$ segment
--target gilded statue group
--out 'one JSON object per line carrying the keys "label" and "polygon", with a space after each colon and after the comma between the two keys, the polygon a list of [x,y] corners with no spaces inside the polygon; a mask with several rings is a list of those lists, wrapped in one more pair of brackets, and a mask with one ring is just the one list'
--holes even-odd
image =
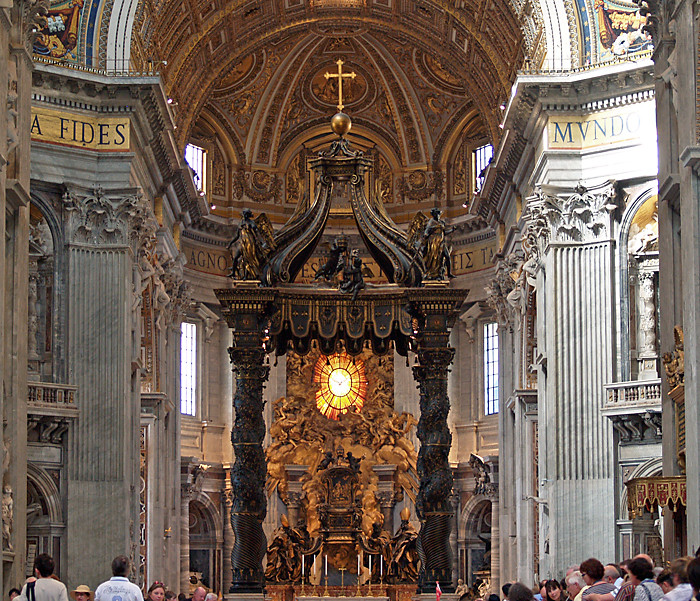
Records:
{"label": "gilded statue group", "polygon": [[[417,548],[418,533],[410,522],[410,511],[405,507],[401,513],[401,524],[392,538],[383,528],[380,522],[373,523],[371,532],[368,536],[360,535],[359,544],[365,554],[374,557],[371,573],[367,576],[373,583],[382,580],[389,583],[417,582],[420,566]],[[265,577],[268,582],[289,583],[302,582],[303,555],[307,568],[304,572],[305,579],[310,575],[310,567],[314,562],[314,555],[319,549],[319,545],[310,539],[305,523],[292,528],[286,516],[282,514],[280,527],[276,530],[268,547]]]}
{"label": "gilded statue group", "polygon": [[[260,280],[264,266],[275,249],[274,231],[268,217],[263,212],[254,219],[251,209],[245,208],[242,213],[242,217],[228,246],[232,260],[232,264],[229,277],[239,280]],[[421,212],[417,213],[411,223],[407,234],[408,244],[414,255],[413,261],[422,267],[425,280],[443,280],[454,277],[452,272],[451,251],[446,238],[452,231],[441,217],[442,211],[437,208],[432,208],[429,219]],[[349,249],[345,236],[340,236],[332,243],[328,257],[315,273],[314,281],[323,280],[330,283],[343,273],[337,287],[340,291],[351,295],[353,302],[365,287],[364,277],[373,273],[364,265],[358,249]]]}

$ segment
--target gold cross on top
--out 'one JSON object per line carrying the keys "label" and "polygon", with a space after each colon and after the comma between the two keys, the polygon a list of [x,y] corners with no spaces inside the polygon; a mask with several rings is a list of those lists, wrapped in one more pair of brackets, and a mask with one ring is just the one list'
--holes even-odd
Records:
{"label": "gold cross on top", "polygon": [[343,102],[343,78],[346,77],[353,79],[356,77],[356,73],[354,71],[347,73],[343,73],[342,68],[343,63],[345,62],[341,59],[339,59],[335,62],[338,66],[338,73],[332,73],[326,72],[324,75],[326,79],[334,78],[338,78],[338,86],[339,104],[337,105],[338,111],[342,112],[344,107]]}

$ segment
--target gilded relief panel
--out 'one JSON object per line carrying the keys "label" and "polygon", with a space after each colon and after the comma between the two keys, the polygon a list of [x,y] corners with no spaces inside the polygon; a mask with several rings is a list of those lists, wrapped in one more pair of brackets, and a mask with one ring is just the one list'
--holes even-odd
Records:
{"label": "gilded relief panel", "polygon": [[301,504],[311,536],[316,536],[320,526],[317,509],[322,493],[317,469],[327,452],[335,453],[340,449],[361,460],[359,477],[362,491],[362,528],[369,533],[372,523],[383,520],[378,501],[378,478],[372,466],[379,464],[396,465],[394,486],[396,491],[403,491],[414,501],[417,488],[416,471],[417,454],[409,436],[417,421],[408,413],[397,414],[393,409],[393,355],[380,357],[365,351],[353,361],[362,363],[367,382],[367,396],[358,412],[350,411],[339,415],[337,419],[329,419],[322,414],[316,403],[316,393],[323,385],[318,376],[328,359],[316,349],[304,357],[290,351],[287,356],[287,395],[274,402],[274,421],[270,428],[272,442],[267,449],[268,477],[266,486],[268,495],[277,494],[287,504],[290,493],[285,465],[308,465],[308,469],[301,479],[302,497]]}

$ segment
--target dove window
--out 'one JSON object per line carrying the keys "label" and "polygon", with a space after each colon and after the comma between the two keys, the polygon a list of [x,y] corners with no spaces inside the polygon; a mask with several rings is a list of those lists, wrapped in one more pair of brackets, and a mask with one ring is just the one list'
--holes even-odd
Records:
{"label": "dove window", "polygon": [[338,420],[340,415],[349,411],[359,412],[364,404],[367,388],[364,362],[360,359],[353,358],[343,352],[329,356],[321,355],[316,363],[314,370],[314,380],[318,387],[316,395],[316,404],[320,412],[330,419]]}

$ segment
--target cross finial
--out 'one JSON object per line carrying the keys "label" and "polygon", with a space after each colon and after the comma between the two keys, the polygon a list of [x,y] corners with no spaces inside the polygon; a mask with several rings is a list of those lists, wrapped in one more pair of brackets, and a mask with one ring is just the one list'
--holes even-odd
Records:
{"label": "cross finial", "polygon": [[343,73],[342,68],[343,63],[345,62],[341,59],[339,59],[335,62],[338,66],[338,73],[332,73],[326,72],[324,75],[326,79],[334,78],[338,78],[338,88],[339,102],[337,106],[338,111],[342,112],[344,107],[343,102],[343,78],[345,77],[353,79],[356,77],[356,73],[354,71],[347,73]]}

